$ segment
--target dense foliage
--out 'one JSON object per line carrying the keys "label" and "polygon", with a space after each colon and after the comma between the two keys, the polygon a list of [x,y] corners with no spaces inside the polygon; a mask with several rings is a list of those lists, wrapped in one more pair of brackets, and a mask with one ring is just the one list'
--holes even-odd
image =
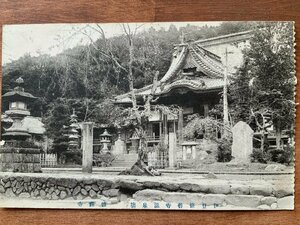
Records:
{"label": "dense foliage", "polygon": [[283,129],[291,129],[293,125],[295,109],[294,100],[295,70],[294,59],[294,39],[292,23],[281,22],[279,23],[266,23],[264,28],[255,30],[252,38],[251,38],[249,47],[244,50],[244,63],[233,78],[233,82],[230,88],[231,106],[232,115],[236,121],[241,120],[250,123],[255,120],[255,127],[259,130],[266,129],[267,125],[262,123],[262,118],[269,120],[276,130],[277,137],[277,148],[280,148],[280,134]]}
{"label": "dense foliage", "polygon": [[232,153],[231,149],[232,143],[232,139],[230,138],[223,138],[220,140],[218,140],[219,145],[218,146],[217,157],[217,161],[220,162],[229,162],[232,158]]}
{"label": "dense foliage", "polygon": [[266,151],[260,151],[262,150],[258,148],[254,148],[253,151],[253,153],[251,155],[251,161],[253,162],[266,163],[271,162],[275,162],[284,164],[289,165],[293,162],[294,158],[294,147],[292,146],[287,146],[281,149],[272,148],[274,149],[269,149]]}

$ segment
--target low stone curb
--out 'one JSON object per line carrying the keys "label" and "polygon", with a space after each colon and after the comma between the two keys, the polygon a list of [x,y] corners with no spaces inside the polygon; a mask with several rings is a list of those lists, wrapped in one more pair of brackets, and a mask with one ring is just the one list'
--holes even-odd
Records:
{"label": "low stone curb", "polygon": [[189,193],[167,192],[155,190],[146,189],[136,192],[132,197],[137,201],[146,201],[153,202],[158,201],[166,203],[176,203],[191,204],[191,203],[199,205],[211,206],[213,205],[219,208],[226,207],[227,205],[257,209],[267,210],[276,209],[293,209],[294,205],[294,197],[290,196],[281,198],[270,197],[266,197],[259,195],[235,195],[231,194],[227,195],[221,194],[203,194]]}

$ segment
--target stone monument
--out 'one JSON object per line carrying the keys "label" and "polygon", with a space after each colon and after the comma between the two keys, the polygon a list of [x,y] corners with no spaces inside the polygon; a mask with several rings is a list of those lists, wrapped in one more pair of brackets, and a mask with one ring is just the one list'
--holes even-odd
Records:
{"label": "stone monument", "polygon": [[234,156],[234,162],[239,163],[249,163],[250,161],[250,155],[252,154],[253,150],[253,134],[254,132],[246,122],[240,121],[232,128],[233,135],[232,154],[233,158]]}
{"label": "stone monument", "polygon": [[82,156],[82,170],[83,172],[92,173],[93,155],[93,122],[83,122],[82,124],[81,122],[82,136],[82,151],[83,149]]}
{"label": "stone monument", "polygon": [[125,142],[121,139],[120,133],[118,134],[118,138],[116,142],[115,140],[113,152],[114,155],[118,155],[125,154],[126,152],[126,146]]}
{"label": "stone monument", "polygon": [[174,133],[169,133],[169,149],[168,153],[169,157],[169,168],[174,168],[176,165],[177,152],[176,145],[176,134]]}

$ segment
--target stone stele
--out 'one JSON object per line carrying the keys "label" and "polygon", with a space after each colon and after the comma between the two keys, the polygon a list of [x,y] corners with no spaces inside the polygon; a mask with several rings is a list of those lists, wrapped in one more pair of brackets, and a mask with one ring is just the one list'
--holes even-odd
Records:
{"label": "stone stele", "polygon": [[250,161],[250,155],[252,154],[253,150],[253,134],[254,132],[247,123],[240,121],[232,128],[233,135],[232,154],[233,158],[234,156],[234,161],[240,163],[249,163]]}
{"label": "stone stele", "polygon": [[122,138],[119,135],[117,142],[116,140],[114,146],[113,150],[113,154],[116,155],[125,154],[126,152],[126,145],[124,141],[120,139]]}

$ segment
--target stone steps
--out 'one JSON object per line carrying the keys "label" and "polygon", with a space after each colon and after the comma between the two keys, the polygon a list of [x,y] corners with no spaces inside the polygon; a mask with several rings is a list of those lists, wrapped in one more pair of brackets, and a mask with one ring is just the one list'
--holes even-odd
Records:
{"label": "stone steps", "polygon": [[137,154],[129,153],[131,154],[117,155],[115,160],[112,163],[112,167],[124,167],[129,168],[136,162],[138,158],[138,154]]}

